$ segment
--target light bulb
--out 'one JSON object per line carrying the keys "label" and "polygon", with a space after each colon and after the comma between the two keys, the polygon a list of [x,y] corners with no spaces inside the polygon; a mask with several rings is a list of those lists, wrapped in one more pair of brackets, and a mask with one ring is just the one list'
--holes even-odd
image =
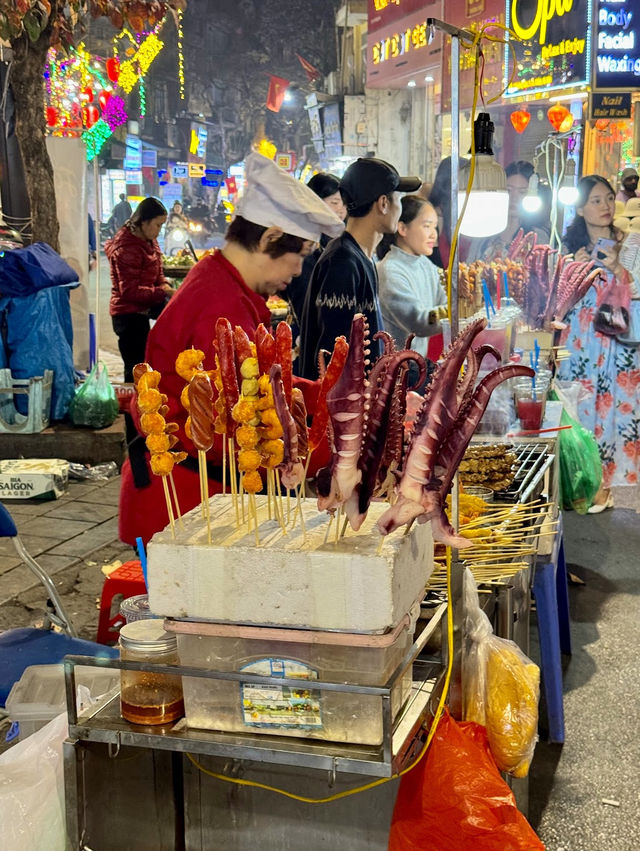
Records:
{"label": "light bulb", "polygon": [[564,206],[573,206],[578,202],[579,194],[577,187],[573,186],[562,186],[558,191],[558,199]]}
{"label": "light bulb", "polygon": [[534,213],[540,210],[542,205],[542,201],[539,196],[535,195],[529,196],[528,194],[522,201],[522,206],[525,211],[530,213]]}
{"label": "light bulb", "polygon": [[542,201],[538,194],[538,184],[539,180],[537,174],[534,173],[529,180],[528,190],[527,194],[522,201],[522,208],[527,212],[534,213],[540,210],[542,205]]}

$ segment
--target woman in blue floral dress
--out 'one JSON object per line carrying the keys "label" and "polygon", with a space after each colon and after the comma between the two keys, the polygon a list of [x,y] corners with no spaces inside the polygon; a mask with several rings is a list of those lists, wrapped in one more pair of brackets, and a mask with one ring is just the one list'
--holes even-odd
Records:
{"label": "woman in blue floral dress", "polygon": [[637,347],[622,344],[617,338],[604,335],[594,330],[593,320],[606,292],[614,279],[630,288],[632,319],[640,321],[640,294],[629,275],[619,263],[618,256],[623,234],[614,227],[615,193],[608,181],[596,175],[581,178],[578,185],[580,195],[576,217],[566,234],[563,249],[581,261],[590,260],[598,239],[612,240],[612,244],[599,253],[598,259],[607,275],[606,280],[599,279],[563,320],[567,324],[560,341],[569,351],[571,357],[560,363],[558,379],[579,381],[586,392],[579,405],[580,422],[593,433],[599,446],[603,469],[602,486],[590,511],[596,513],[614,505],[609,490],[613,486],[638,485],[640,465],[640,359]]}

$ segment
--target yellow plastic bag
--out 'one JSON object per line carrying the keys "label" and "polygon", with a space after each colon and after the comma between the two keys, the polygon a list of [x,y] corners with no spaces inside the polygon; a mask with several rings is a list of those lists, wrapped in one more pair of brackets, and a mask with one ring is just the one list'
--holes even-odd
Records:
{"label": "yellow plastic bag", "polygon": [[463,660],[464,707],[463,712],[464,720],[474,721],[485,726],[491,751],[499,769],[517,777],[525,777],[528,773],[537,739],[539,689],[539,667],[530,661],[515,643],[495,636],[488,618],[480,608],[476,583],[468,568],[465,575],[466,632],[469,641]]}

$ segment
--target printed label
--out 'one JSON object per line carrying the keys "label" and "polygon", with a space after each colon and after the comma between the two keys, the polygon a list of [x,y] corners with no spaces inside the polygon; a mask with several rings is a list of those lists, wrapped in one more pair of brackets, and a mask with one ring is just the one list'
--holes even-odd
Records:
{"label": "printed label", "polygon": [[[322,727],[320,691],[309,689],[240,683],[243,720],[247,726],[270,727],[285,727],[303,729],[313,729]],[[286,659],[267,658],[245,665],[240,670],[253,675],[311,680],[318,680],[317,671],[299,661]]]}

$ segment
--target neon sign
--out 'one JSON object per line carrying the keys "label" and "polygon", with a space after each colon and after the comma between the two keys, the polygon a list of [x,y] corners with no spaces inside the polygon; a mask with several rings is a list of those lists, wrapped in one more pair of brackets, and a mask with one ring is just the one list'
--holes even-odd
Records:
{"label": "neon sign", "polygon": [[594,73],[594,88],[599,89],[620,89],[629,90],[640,86],[640,48],[635,19],[637,13],[628,8],[633,4],[620,0],[611,0],[607,2],[600,0],[597,13],[596,59]]}
{"label": "neon sign", "polygon": [[[511,28],[521,41],[509,40],[505,54],[506,96],[537,93],[544,90],[555,89],[585,84],[589,79],[590,57],[591,4],[582,0],[506,0],[507,26]],[[510,82],[514,59],[516,64],[516,77]]]}

